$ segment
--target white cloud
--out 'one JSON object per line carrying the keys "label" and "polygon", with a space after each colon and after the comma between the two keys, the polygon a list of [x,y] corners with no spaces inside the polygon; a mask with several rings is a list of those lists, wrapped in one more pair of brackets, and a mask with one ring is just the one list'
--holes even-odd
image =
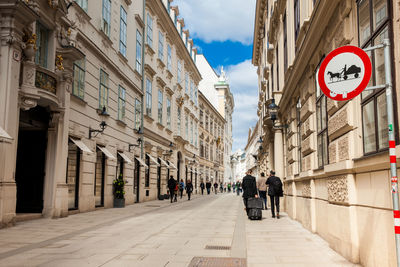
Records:
{"label": "white cloud", "polygon": [[180,11],[180,15],[184,18],[186,27],[190,30],[192,37],[199,38],[206,42],[219,41],[237,41],[247,45],[251,44],[253,37],[254,17],[256,0],[175,0],[171,5],[178,5]]}
{"label": "white cloud", "polygon": [[257,86],[258,79],[256,71],[256,67],[252,65],[250,60],[246,60],[238,64],[227,66],[226,71],[231,90],[234,96],[235,102],[235,107],[233,115],[233,133],[234,143],[232,151],[235,151],[240,148],[243,150],[247,142],[249,128],[254,127],[258,119],[257,114],[258,90],[258,84]]}

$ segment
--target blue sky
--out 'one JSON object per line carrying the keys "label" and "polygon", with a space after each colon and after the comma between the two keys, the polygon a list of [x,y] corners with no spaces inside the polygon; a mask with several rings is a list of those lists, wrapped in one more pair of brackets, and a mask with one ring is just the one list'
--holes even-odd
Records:
{"label": "blue sky", "polygon": [[233,151],[244,148],[247,142],[248,132],[250,127],[254,127],[257,121],[257,114],[258,90],[256,69],[251,63],[255,8],[256,0],[175,0],[170,4],[173,6],[178,5],[180,12],[180,17],[184,18],[186,27],[190,32],[191,36],[194,40],[194,44],[218,73],[222,65],[227,74],[229,84],[235,99],[235,107],[233,115],[233,136],[234,140]]}

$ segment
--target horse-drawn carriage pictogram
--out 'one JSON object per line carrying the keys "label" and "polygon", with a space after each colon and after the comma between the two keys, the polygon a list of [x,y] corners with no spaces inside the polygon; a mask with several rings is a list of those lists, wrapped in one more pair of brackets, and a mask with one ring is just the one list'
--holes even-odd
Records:
{"label": "horse-drawn carriage pictogram", "polygon": [[342,81],[342,79],[346,80],[351,77],[350,76],[350,75],[354,75],[354,79],[358,78],[361,71],[361,68],[356,66],[357,65],[351,65],[347,70],[347,65],[345,65],[343,69],[339,72],[334,73],[330,71],[327,72],[327,73],[330,77],[331,82],[335,82],[333,80],[333,78],[336,78],[336,82]]}

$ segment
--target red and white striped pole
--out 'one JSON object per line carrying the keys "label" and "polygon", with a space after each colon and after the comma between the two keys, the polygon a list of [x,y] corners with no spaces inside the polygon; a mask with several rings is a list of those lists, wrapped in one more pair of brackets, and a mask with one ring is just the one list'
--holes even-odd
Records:
{"label": "red and white striped pole", "polygon": [[386,90],[387,109],[388,125],[389,153],[390,159],[391,188],[393,205],[394,223],[394,227],[395,237],[397,256],[397,266],[400,267],[400,217],[399,204],[398,185],[396,157],[395,130],[393,117],[394,117],[392,90],[391,64],[390,51],[390,42],[388,38],[382,41],[384,46],[385,68]]}

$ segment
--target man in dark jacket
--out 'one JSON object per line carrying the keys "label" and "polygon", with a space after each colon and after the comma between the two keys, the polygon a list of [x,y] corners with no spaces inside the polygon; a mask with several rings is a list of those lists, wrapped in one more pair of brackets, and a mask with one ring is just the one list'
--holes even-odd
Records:
{"label": "man in dark jacket", "polygon": [[203,181],[201,181],[200,185],[201,191],[201,193],[203,196],[204,192],[205,185]]}
{"label": "man in dark jacket", "polygon": [[171,175],[169,180],[168,181],[168,187],[171,199],[171,204],[173,201],[174,195],[175,195],[174,193],[176,185],[176,182],[172,175]]}
{"label": "man in dark jacket", "polygon": [[246,173],[246,176],[243,178],[241,186],[242,186],[243,191],[243,195],[242,195],[246,211],[246,213],[248,213],[247,202],[248,202],[248,198],[254,197],[258,198],[257,190],[256,181],[255,177],[251,175],[252,171],[250,170],[249,169]]}
{"label": "man in dark jacket", "polygon": [[275,218],[275,207],[276,205],[277,216],[278,220],[280,218],[279,213],[279,197],[283,197],[283,192],[281,179],[279,177],[275,176],[275,171],[271,170],[270,175],[271,176],[267,179],[266,183],[269,187],[268,188],[268,195],[270,196],[271,206],[272,217]]}
{"label": "man in dark jacket", "polygon": [[212,185],[210,181],[208,180],[207,179],[206,184],[207,193],[209,196],[210,192]]}

